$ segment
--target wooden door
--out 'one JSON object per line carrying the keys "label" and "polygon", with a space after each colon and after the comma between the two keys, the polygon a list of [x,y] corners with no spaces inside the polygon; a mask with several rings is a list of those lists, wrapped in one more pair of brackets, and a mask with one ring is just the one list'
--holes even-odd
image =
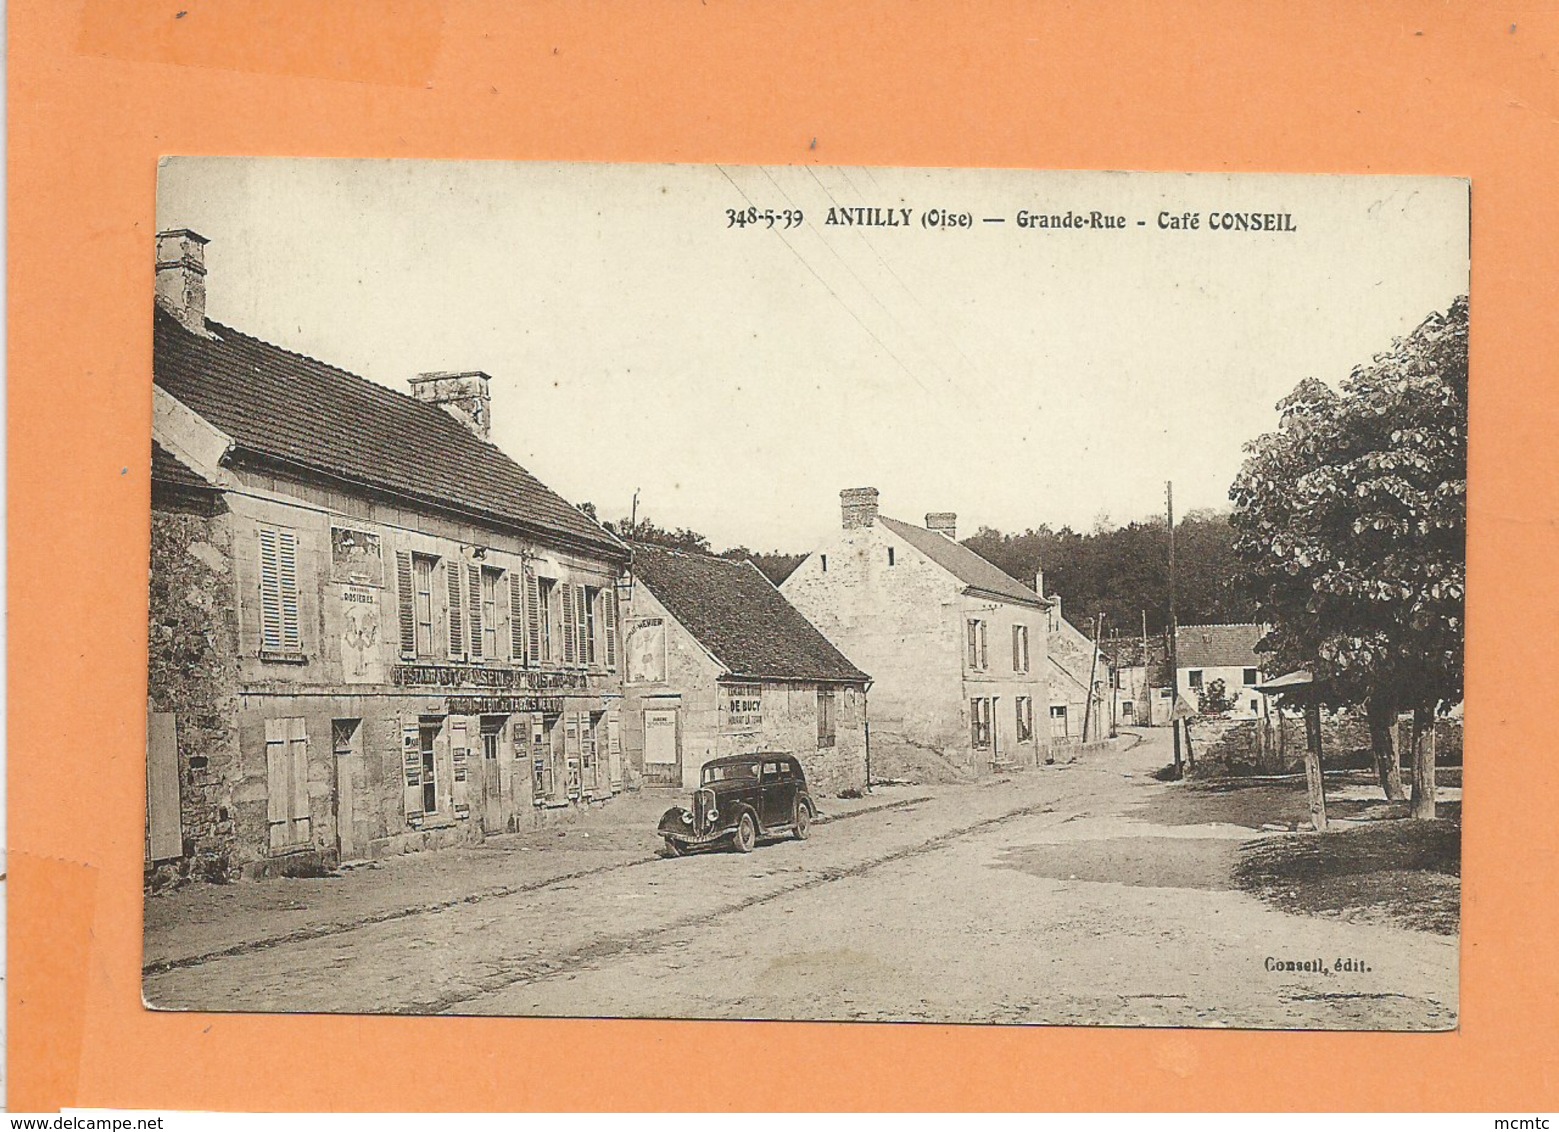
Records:
{"label": "wooden door", "polygon": [[505,828],[505,817],[503,811],[499,753],[502,735],[502,720],[483,719],[481,724],[482,820],[483,832],[489,834],[502,833]]}

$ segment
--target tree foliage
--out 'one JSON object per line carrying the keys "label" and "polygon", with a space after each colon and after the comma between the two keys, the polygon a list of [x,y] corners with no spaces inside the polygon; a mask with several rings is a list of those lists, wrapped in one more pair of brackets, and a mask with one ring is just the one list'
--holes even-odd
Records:
{"label": "tree foliage", "polygon": [[1259,619],[1272,627],[1262,647],[1276,654],[1279,666],[1314,668],[1330,703],[1358,703],[1380,695],[1399,708],[1430,709],[1453,704],[1462,698],[1465,572],[1467,369],[1467,302],[1464,296],[1350,374],[1336,393],[1319,380],[1307,379],[1279,404],[1279,428],[1246,445],[1247,458],[1231,491],[1236,552]]}
{"label": "tree foliage", "polygon": [[[1058,530],[1043,526],[1014,535],[983,527],[963,544],[1017,579],[1032,584],[1037,570],[1044,569],[1046,594],[1060,594],[1067,619],[1080,623],[1103,611],[1108,635],[1113,628],[1130,637],[1140,631],[1142,612],[1147,612],[1149,631],[1156,634],[1166,629],[1169,599],[1168,532],[1163,520],[1149,520],[1083,534],[1064,526]],[[1202,509],[1188,513],[1176,523],[1177,601],[1179,620],[1185,624],[1253,621],[1254,604],[1237,586],[1240,564],[1234,552],[1234,533],[1225,514]]]}

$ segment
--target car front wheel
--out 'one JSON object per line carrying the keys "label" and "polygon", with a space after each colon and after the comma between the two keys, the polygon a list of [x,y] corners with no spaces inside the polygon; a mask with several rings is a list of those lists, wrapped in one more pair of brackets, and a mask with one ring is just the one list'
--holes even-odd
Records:
{"label": "car front wheel", "polygon": [[805,840],[809,838],[813,815],[810,805],[803,801],[798,801],[796,811],[794,826],[794,836],[799,840]]}
{"label": "car front wheel", "polygon": [[754,849],[756,842],[756,825],[751,814],[743,812],[740,817],[732,839],[733,848],[740,853],[749,853]]}

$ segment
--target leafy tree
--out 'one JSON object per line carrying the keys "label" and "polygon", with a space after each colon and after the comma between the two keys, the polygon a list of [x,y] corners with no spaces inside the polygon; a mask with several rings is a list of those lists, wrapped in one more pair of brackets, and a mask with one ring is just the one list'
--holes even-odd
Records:
{"label": "leafy tree", "polygon": [[1464,627],[1467,351],[1467,302],[1464,296],[1350,374],[1336,393],[1315,378],[1304,381],[1279,405],[1280,427],[1247,445],[1247,459],[1233,487],[1235,546],[1261,620],[1273,627],[1263,644],[1283,665],[1313,669],[1319,698],[1330,704],[1366,704],[1379,778],[1389,798],[1404,796],[1391,731],[1400,710],[1413,711],[1413,811],[1417,817],[1434,815],[1433,767],[1421,738],[1437,713],[1462,699]]}
{"label": "leafy tree", "polygon": [[1222,715],[1230,711],[1236,704],[1235,698],[1228,694],[1226,683],[1222,678],[1211,680],[1202,690],[1199,699],[1200,712],[1204,715]]}

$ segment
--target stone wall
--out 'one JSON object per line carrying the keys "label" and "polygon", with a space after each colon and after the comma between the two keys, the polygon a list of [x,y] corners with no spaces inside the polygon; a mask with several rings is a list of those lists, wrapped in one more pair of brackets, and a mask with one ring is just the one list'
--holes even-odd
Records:
{"label": "stone wall", "polygon": [[231,532],[225,511],[194,504],[160,507],[152,512],[148,613],[148,704],[150,711],[173,713],[177,734],[182,854],[147,869],[146,884],[155,888],[191,878],[227,881],[235,868],[235,790],[241,776],[237,727],[237,629],[232,575]]}

